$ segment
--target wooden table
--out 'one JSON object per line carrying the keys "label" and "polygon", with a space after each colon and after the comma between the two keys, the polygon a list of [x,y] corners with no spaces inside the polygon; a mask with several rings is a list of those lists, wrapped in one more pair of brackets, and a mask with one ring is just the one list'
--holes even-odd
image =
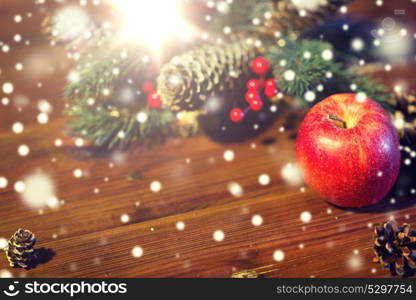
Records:
{"label": "wooden table", "polygon": [[[303,184],[291,187],[282,175],[282,170],[290,163],[295,164],[293,130],[279,131],[280,127],[286,122],[286,114],[282,114],[271,128],[258,137],[239,144],[218,144],[203,136],[182,140],[172,140],[161,146],[149,150],[139,149],[126,152],[117,152],[107,157],[82,159],[72,141],[65,140],[62,147],[55,146],[56,139],[64,139],[65,121],[60,113],[63,106],[61,93],[70,64],[65,58],[62,49],[49,47],[38,31],[45,5],[34,5],[34,1],[16,0],[2,0],[0,6],[0,40],[12,47],[8,53],[0,52],[1,84],[8,81],[14,83],[14,93],[8,96],[12,103],[0,106],[0,175],[7,178],[8,186],[0,191],[0,237],[8,239],[19,227],[31,229],[37,235],[37,246],[52,250],[56,255],[30,271],[9,268],[5,256],[0,257],[0,275],[20,277],[229,277],[232,273],[252,268],[268,277],[390,277],[389,273],[372,262],[372,226],[393,217],[400,222],[416,223],[415,198],[399,197],[395,205],[390,204],[388,199],[379,206],[363,210],[345,210],[329,205]],[[19,193],[14,190],[14,183],[35,172],[40,172],[52,180],[56,186],[56,194],[61,202],[58,209],[49,208],[35,209],[27,206]],[[373,2],[364,4],[360,1],[349,8],[352,13],[371,15],[387,15],[392,9],[386,5],[375,12]],[[37,123],[39,99],[46,99],[54,106],[47,125]],[[393,83],[397,79],[408,79],[412,68],[394,68],[393,72],[383,75],[386,82]],[[231,183],[244,189],[241,197],[235,197],[227,190]],[[19,155],[17,149],[22,143],[30,147],[30,154],[24,157]],[[11,129],[16,121],[24,124],[24,132],[16,135]],[[157,180],[163,185],[159,193],[151,192],[150,184]],[[264,186],[257,181],[262,174],[270,175],[271,183]],[[299,216],[305,211],[311,213],[312,221],[303,224]],[[231,163],[223,159],[226,150],[233,150],[235,157]],[[130,181],[126,177],[134,171],[140,171],[140,178]],[[273,258],[277,250],[283,251],[284,259],[278,262]],[[223,241],[214,241],[214,234],[217,230],[224,234]],[[139,246],[143,252],[140,257],[133,257],[132,250]],[[19,72],[14,68],[17,62],[23,63],[25,69]],[[22,35],[23,41],[17,43],[12,40],[17,33]],[[24,22],[14,23],[15,14],[21,14]],[[82,178],[76,178],[73,172],[78,169],[83,172]],[[266,138],[276,139],[273,143],[263,143]],[[257,226],[253,225],[253,215]],[[24,44],[28,39],[30,46]]]}

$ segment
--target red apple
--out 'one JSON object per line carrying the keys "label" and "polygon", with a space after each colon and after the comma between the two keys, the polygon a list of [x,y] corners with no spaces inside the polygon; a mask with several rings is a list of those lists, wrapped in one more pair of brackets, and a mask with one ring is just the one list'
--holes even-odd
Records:
{"label": "red apple", "polygon": [[311,109],[302,123],[297,138],[296,145],[297,157],[306,182],[312,188],[322,197],[335,205],[343,207],[362,207],[372,205],[381,201],[389,191],[397,179],[400,167],[400,160],[399,139],[397,131],[393,125],[390,117],[379,104],[361,94],[336,94],[320,102]]}

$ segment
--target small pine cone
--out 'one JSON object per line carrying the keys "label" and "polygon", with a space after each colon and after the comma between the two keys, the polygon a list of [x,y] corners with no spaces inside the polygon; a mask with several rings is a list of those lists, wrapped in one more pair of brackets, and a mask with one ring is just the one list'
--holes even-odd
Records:
{"label": "small pine cone", "polygon": [[[266,28],[273,32],[280,31],[278,32],[302,31],[320,23],[324,23],[328,15],[335,14],[340,7],[354,0],[321,0],[319,5],[313,9],[307,9],[308,7],[297,6],[295,1],[291,0],[273,0],[274,7],[274,11],[270,20],[266,22]],[[301,15],[301,11],[305,11],[306,15]]]}
{"label": "small pine cone", "polygon": [[416,148],[416,91],[412,91],[408,93],[395,92],[393,96],[393,108],[394,110],[393,115],[394,123],[399,132],[400,135],[405,144]]}
{"label": "small pine cone", "polygon": [[35,258],[35,253],[34,246],[36,242],[35,235],[31,231],[23,229],[18,229],[10,239],[7,246],[6,251],[6,255],[9,262],[10,266],[14,267],[29,268],[31,264]]}
{"label": "small pine cone", "polygon": [[405,277],[414,275],[416,271],[416,231],[410,228],[409,224],[403,224],[403,226],[399,226],[396,221],[390,221],[374,228],[374,252],[376,256],[375,261],[380,263],[384,268],[389,269],[392,275],[397,275]]}
{"label": "small pine cone", "polygon": [[233,89],[242,76],[248,73],[250,61],[255,57],[256,53],[254,45],[250,44],[243,38],[235,37],[234,41],[211,45],[205,45],[174,58],[162,68],[158,80],[158,92],[165,104],[173,110],[177,111],[179,110],[194,111],[202,109],[206,100],[211,96],[218,94],[225,94]]}

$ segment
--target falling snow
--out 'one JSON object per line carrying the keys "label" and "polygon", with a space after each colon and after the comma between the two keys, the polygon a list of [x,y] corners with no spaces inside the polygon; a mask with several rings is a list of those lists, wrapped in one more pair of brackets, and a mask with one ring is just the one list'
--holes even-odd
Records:
{"label": "falling snow", "polygon": [[158,181],[153,181],[150,185],[150,190],[155,193],[156,193],[160,192],[162,188],[162,184]]}
{"label": "falling snow", "polygon": [[254,215],[251,220],[252,224],[257,227],[262,225],[263,224],[263,220],[262,216],[258,215]]}
{"label": "falling snow", "polygon": [[8,245],[8,243],[7,239],[3,238],[0,238],[0,250],[4,250]]}
{"label": "falling snow", "polygon": [[305,211],[300,214],[300,219],[303,223],[307,223],[311,222],[312,218],[312,214],[310,212],[306,211]]}
{"label": "falling snow", "polygon": [[213,237],[214,241],[219,242],[223,241],[225,239],[225,235],[223,231],[219,230],[218,230],[213,233]]}
{"label": "falling snow", "polygon": [[2,89],[5,94],[12,94],[14,90],[14,87],[12,83],[8,82],[7,82],[3,84]]}
{"label": "falling snow", "polygon": [[269,184],[271,180],[269,175],[267,174],[263,174],[259,176],[258,181],[260,185],[265,186],[269,185]]}
{"label": "falling snow", "polygon": [[227,188],[231,195],[232,195],[237,198],[239,198],[243,196],[244,195],[244,191],[242,187],[239,183],[235,182],[230,182],[227,187]]}
{"label": "falling snow", "polygon": [[180,221],[176,223],[176,229],[180,231],[183,231],[185,228],[185,223],[181,221]]}
{"label": "falling snow", "polygon": [[54,181],[51,175],[41,170],[38,170],[34,172],[27,175],[23,180],[15,183],[15,190],[20,193],[21,198],[24,204],[28,207],[33,209],[37,209],[42,208],[47,206],[51,208],[55,209],[59,207],[60,203],[56,195],[56,186]]}
{"label": "falling snow", "polygon": [[230,162],[234,160],[235,156],[235,155],[234,151],[230,150],[226,150],[223,155],[223,157],[226,162]]}
{"label": "falling snow", "polygon": [[7,178],[3,177],[0,177],[0,188],[4,189],[5,188],[7,187],[8,183],[8,182]]}
{"label": "falling snow", "polygon": [[276,250],[273,254],[273,258],[276,262],[280,262],[284,260],[285,256],[285,253],[281,250]]}
{"label": "falling snow", "polygon": [[135,246],[134,248],[133,246],[132,252],[131,250],[132,255],[134,258],[138,258],[142,256],[143,256],[143,249],[139,246]]}
{"label": "falling snow", "polygon": [[129,222],[130,220],[130,218],[128,214],[123,214],[122,216],[121,214],[120,220],[123,224],[124,222],[124,224]]}

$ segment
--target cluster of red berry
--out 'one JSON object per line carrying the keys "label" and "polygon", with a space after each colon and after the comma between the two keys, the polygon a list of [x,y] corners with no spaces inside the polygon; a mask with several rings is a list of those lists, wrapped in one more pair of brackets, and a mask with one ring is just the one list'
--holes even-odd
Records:
{"label": "cluster of red berry", "polygon": [[253,78],[247,81],[246,88],[247,86],[247,91],[245,95],[245,99],[250,105],[244,110],[240,108],[233,108],[230,113],[230,118],[233,122],[237,123],[243,120],[245,115],[250,109],[254,111],[259,111],[263,108],[262,91],[266,97],[270,98],[274,98],[278,93],[277,84],[274,78],[266,78],[266,76],[269,72],[270,68],[270,62],[266,58],[262,57],[258,57],[251,62],[251,68],[254,73],[259,77],[257,78]]}
{"label": "cluster of red berry", "polygon": [[147,81],[142,84],[142,89],[147,95],[147,103],[149,108],[158,110],[162,108],[162,100],[160,96],[155,89],[153,82],[149,81]]}

